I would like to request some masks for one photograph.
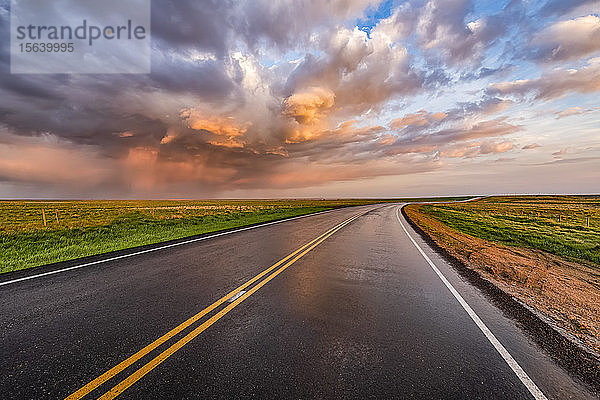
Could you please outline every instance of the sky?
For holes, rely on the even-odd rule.
[[[600,1],[572,0],[523,1],[411,0],[407,1],[333,0],[328,1],[206,0],[151,1],[151,74],[10,74],[9,1],[0,0],[0,198],[213,198],[372,197],[528,193],[600,193]]]

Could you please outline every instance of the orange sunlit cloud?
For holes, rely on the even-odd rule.
[[[46,75],[16,75],[3,70],[0,85],[0,197],[55,196],[73,192],[82,197],[197,196],[220,197],[279,193],[283,196],[400,195],[458,194],[489,189],[489,173],[501,182],[496,191],[545,191],[548,187],[541,178],[557,168],[568,163],[570,171],[581,171],[581,176],[600,172],[600,22],[597,1],[556,2],[550,7],[519,2],[493,5],[469,1],[410,0],[399,4],[367,0],[316,2],[300,8],[292,1],[258,3],[244,0],[221,5],[218,13],[205,14],[186,6],[186,0],[172,4],[168,10],[158,3],[152,13],[177,13],[182,23],[152,28],[152,73],[145,75],[66,75],[59,79]],[[579,187],[570,179],[552,181],[557,191],[599,191],[600,176]],[[535,23],[527,23],[523,16],[535,16]],[[7,22],[8,10],[0,15]],[[521,181],[511,185],[517,175]]]

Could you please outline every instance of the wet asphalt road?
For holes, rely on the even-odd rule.
[[[210,399],[215,398],[368,399],[530,399],[531,394],[463,309],[408,238],[397,218],[398,205],[349,208],[280,223],[0,287],[0,399],[63,399],[281,259],[354,214],[369,211],[330,236],[121,393],[122,399]],[[518,327],[430,249],[404,221],[406,228],[435,264],[549,399],[590,399],[594,396],[552,361]],[[98,398],[199,325],[231,303],[227,302],[84,397]]]

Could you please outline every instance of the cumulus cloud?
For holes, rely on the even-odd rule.
[[[478,122],[470,126],[464,127],[455,127],[442,130],[426,136],[421,136],[423,142],[436,144],[457,142],[490,137],[495,137],[507,135],[517,132],[520,128],[507,122],[503,118],[499,119]]]
[[[587,65],[578,69],[567,69],[559,68],[543,73],[541,77],[534,79],[527,79],[505,82],[491,84],[488,92],[493,95],[512,95],[521,97],[532,94],[535,99],[552,99],[561,97],[570,92],[589,93],[600,91],[600,58],[594,58],[589,60]]]
[[[504,152],[513,149],[513,143],[507,140],[500,141],[491,139],[510,135],[519,131],[521,127],[506,122],[504,118],[489,120],[477,120],[469,123],[448,113],[460,113],[462,110],[452,110],[447,113],[438,113],[447,116],[437,121],[448,121],[443,124],[432,123],[427,117],[436,113],[426,113],[412,114],[405,117],[415,124],[398,123],[396,129],[401,129],[394,134],[381,135],[380,143],[384,146],[383,152],[387,154],[436,153],[438,157],[458,157],[471,158],[481,155]],[[392,122],[401,121],[402,118]]]
[[[513,134],[524,130],[516,116],[507,119],[516,101],[531,98],[551,100],[572,92],[592,93],[600,89],[600,64],[596,58],[574,69],[545,69],[538,78],[514,81],[515,60],[523,55],[533,60],[573,61],[597,51],[597,16],[562,17],[562,22],[522,25],[526,6],[513,1],[495,14],[477,12],[471,0],[410,0],[394,6],[386,19],[374,18],[364,30],[355,26],[381,5],[371,0],[298,1],[153,1],[152,8],[152,73],[147,75],[10,75],[8,43],[0,43],[0,184],[79,188],[84,192],[125,194],[143,192],[181,196],[217,195],[232,190],[267,188],[297,188],[334,182],[422,172],[444,168],[444,158],[470,159],[513,151]],[[0,34],[9,37],[8,6],[0,4]],[[549,2],[546,9],[555,16],[569,11],[566,2]],[[555,115],[560,118],[589,110],[589,105],[576,105]]]
[[[600,51],[600,18],[595,15],[589,15],[569,20],[557,22],[547,27],[533,37],[531,45],[535,47],[536,57],[547,62],[556,61],[562,61],[576,59]]]
[[[592,6],[598,1],[596,0],[571,0],[567,1],[561,0],[548,0],[541,9],[541,14],[544,16],[558,15],[562,15],[580,7],[589,5]]]
[[[395,119],[390,124],[391,129],[401,129],[410,126],[415,126],[419,127],[428,126],[433,123],[438,122],[446,118],[448,114],[441,112],[429,113],[424,110],[418,112],[413,114],[409,114],[401,118]]]
[[[292,72],[287,80],[284,91],[288,93],[304,92],[311,87],[327,88],[334,93],[336,112],[347,115],[361,113],[395,97],[414,93],[422,86],[422,78],[410,65],[407,50],[399,44],[390,42],[388,37],[374,29],[369,39],[367,33],[356,28],[352,29],[341,28],[330,37],[326,37],[318,44],[322,55],[318,57],[311,53],[307,54]]]
[[[492,141],[487,141],[483,142],[477,142],[464,145],[455,145],[441,151],[439,155],[454,158],[473,158],[481,154],[497,154],[504,153],[513,149],[513,143],[509,141],[496,142]]]
[[[416,24],[416,33],[422,46],[427,49],[435,49],[441,53],[443,57],[453,65],[463,61],[478,61],[486,47],[504,32],[505,27],[498,16],[482,18],[466,22],[466,17],[472,10],[472,2],[467,0],[459,0],[441,1],[431,0],[426,3],[421,12]]]
[[[486,96],[482,100],[474,102],[460,103],[459,104],[462,108],[463,114],[476,114],[489,115],[499,113],[506,110],[515,103],[509,99],[503,99],[491,96]]]
[[[346,20],[359,17],[367,7],[373,7],[378,4],[378,0],[334,0],[330,1],[308,0],[304,1],[290,0],[279,1],[261,0],[239,2],[232,12],[232,22],[241,35],[244,41],[251,46],[257,46],[261,40],[265,39],[275,45],[280,51],[300,46],[310,41],[316,29],[326,31]]]
[[[315,122],[321,119],[324,113],[334,105],[335,101],[335,93],[326,88],[315,87],[311,87],[304,91],[296,92],[284,100],[285,105],[284,114],[293,118],[299,123],[303,124]]]
[[[246,131],[249,123],[243,124],[238,123],[233,116],[225,117],[218,115],[211,115],[207,113],[204,114],[198,110],[194,109],[183,109],[180,116],[186,121],[190,128],[195,130],[206,131],[218,135],[230,137],[237,137],[243,135]]]

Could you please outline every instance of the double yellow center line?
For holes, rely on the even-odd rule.
[[[359,213],[347,219],[293,252],[224,296],[134,354],[67,397],[65,400],[77,400],[82,398],[99,387],[184,330],[235,296],[239,295],[230,304],[223,308],[207,320],[128,376],[99,398],[103,400],[112,399],[116,397],[173,354],[213,324],[279,274],[340,229],[365,213]],[[264,279],[242,294],[238,294],[264,277]]]

